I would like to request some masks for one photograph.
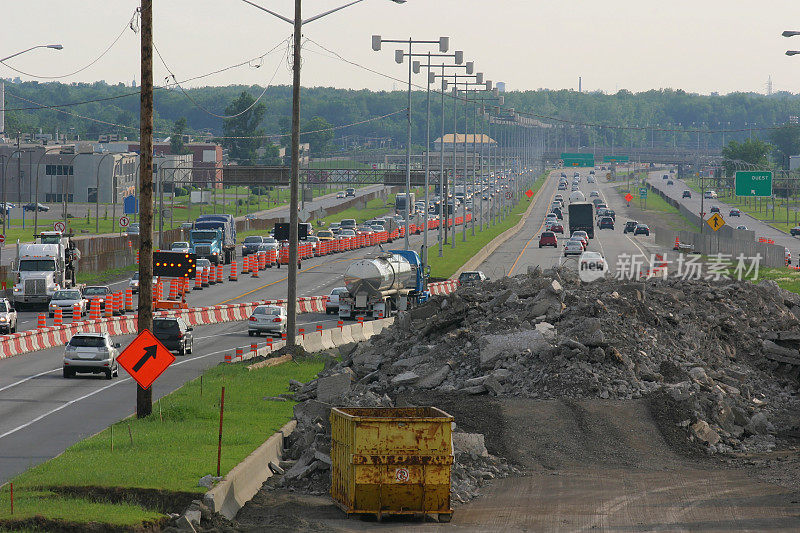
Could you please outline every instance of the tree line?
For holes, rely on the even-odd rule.
[[[505,105],[549,124],[544,133],[549,147],[568,146],[697,146],[719,149],[733,141],[742,143],[751,138],[770,142],[775,160],[784,166],[789,156],[800,152],[800,133],[793,122],[800,113],[800,96],[783,92],[768,96],[752,93],[700,95],[670,88],[634,93],[624,90],[613,94],[540,89],[505,93]],[[158,89],[155,94],[155,129],[160,139],[179,131],[199,137],[276,137],[225,142],[232,157],[246,163],[258,162],[257,149],[266,149],[261,159],[275,160],[278,151],[271,144],[287,145],[291,110],[291,87],[272,85],[254,105],[264,87],[235,85],[189,89],[190,100],[178,89]],[[6,134],[12,136],[17,132],[66,133],[72,137],[95,138],[101,134],[116,133],[134,140],[138,135],[139,89],[101,82],[72,84],[27,82],[6,85]],[[351,90],[317,87],[303,89],[301,131],[313,131],[352,124],[396,112],[391,116],[327,132],[304,135],[303,142],[310,142],[313,155],[347,153],[351,144],[403,147],[406,136],[406,92]],[[426,92],[412,92],[412,140],[417,149],[425,144]],[[431,95],[431,139],[441,136],[441,100],[438,94]],[[471,132],[476,108],[455,105],[458,132],[464,132],[465,120]],[[452,131],[454,108],[452,100],[446,96],[444,110],[445,134]],[[81,102],[85,104],[58,108],[22,109],[36,106],[17,97],[50,106]],[[227,120],[213,115],[238,116]],[[76,115],[90,117],[100,122],[89,121]]]

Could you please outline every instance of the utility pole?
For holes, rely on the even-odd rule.
[[[292,103],[292,162],[290,188],[289,223],[290,227],[287,302],[287,346],[294,346],[296,341],[297,275],[298,271],[297,265],[298,251],[298,204],[300,121],[300,91],[302,20],[301,15],[301,0],[295,0],[293,47],[293,80]]]
[[[141,0],[141,76],[140,99],[140,174],[139,178],[140,200],[139,271],[140,288],[138,298],[138,331],[151,330],[153,320],[152,297],[153,251],[152,231],[153,223],[153,157],[153,42],[152,0]],[[142,418],[150,415],[152,411],[152,387],[144,389],[137,384],[137,417]]]

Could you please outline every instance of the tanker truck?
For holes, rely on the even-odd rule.
[[[430,295],[427,289],[428,274],[423,271],[421,259],[416,252],[408,250],[397,250],[386,252],[374,253],[352,263],[344,272],[344,282],[348,292],[339,296],[339,316],[343,319],[353,319],[360,316],[377,318],[388,317],[398,311],[403,311],[427,301]]]

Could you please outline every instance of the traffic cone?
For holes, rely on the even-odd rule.
[[[256,255],[256,257],[250,256],[251,258],[251,277],[254,278],[258,278],[259,276],[259,270],[257,262],[258,260]]]
[[[256,356],[257,352],[257,344],[255,343],[251,343],[250,348],[250,349],[252,356]]]
[[[673,250],[679,250],[680,248],[680,244],[679,237],[676,236],[674,245]]]
[[[134,310],[133,305],[132,288],[127,288],[125,294],[125,310],[130,312]]]
[[[63,323],[63,318],[62,311],[60,307],[57,307],[54,313],[54,325],[57,326],[61,326]]]
[[[225,363],[231,363],[232,361],[232,359],[231,354],[225,354],[224,357]]]
[[[202,272],[198,270],[195,274],[195,278],[193,290],[202,290]]]
[[[232,261],[230,270],[229,281],[238,281],[237,267],[237,263],[236,261]]]
[[[92,299],[90,303],[90,319],[95,320],[100,320],[101,316],[100,304],[98,299]]]
[[[216,269],[213,264],[209,267],[208,278],[208,284],[211,285],[216,284]]]
[[[237,361],[242,361],[243,357],[243,348],[236,348],[235,351],[235,353]]]
[[[202,278],[201,283],[202,281],[202,287],[207,287],[210,285],[209,276],[209,271],[207,268],[203,268],[202,271]]]
[[[114,312],[114,307],[115,301],[114,294],[112,293],[108,296],[107,296],[105,301],[104,316],[105,318],[109,318],[113,316]]]
[[[46,315],[42,313],[38,315],[37,329],[38,328],[45,328],[46,326]]]
[[[217,283],[223,283],[224,281],[223,265],[221,263],[217,265]]]

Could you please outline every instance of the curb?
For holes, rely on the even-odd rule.
[[[282,457],[284,438],[291,434],[297,424],[296,420],[291,420],[269,438],[246,458],[231,470],[217,486],[204,494],[203,501],[212,511],[221,514],[231,521],[238,512],[260,489],[264,482],[273,475],[272,471],[269,466],[270,462],[278,463]]]
[[[449,279],[457,279],[462,272],[467,271],[474,270],[493,253],[496,249],[507,241],[522,229],[540,194],[544,187],[544,182],[532,199],[529,207],[521,218],[519,223],[503,232],[488,243],[477,253],[460,267]],[[549,179],[549,173],[545,180]]]

